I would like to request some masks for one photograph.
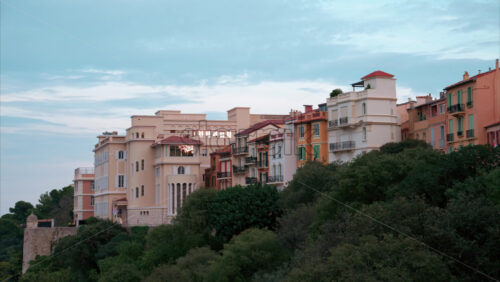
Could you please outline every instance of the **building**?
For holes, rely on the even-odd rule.
[[[268,184],[273,184],[280,190],[284,189],[289,181],[291,181],[296,171],[297,157],[296,140],[294,134],[294,119],[285,121],[285,127],[271,132],[269,139],[269,169]]]
[[[340,94],[336,96],[328,98],[327,102],[329,114],[328,129],[328,137],[330,153],[329,158],[329,162],[340,161],[349,161],[361,153],[378,149],[387,142],[399,142],[401,139],[401,132],[397,113],[396,100],[396,81],[393,75],[380,71],[375,71],[363,77],[360,82],[352,84],[354,91]],[[355,91],[356,86],[364,89],[360,91]]]
[[[206,183],[203,178],[206,169],[210,167],[210,153],[229,145],[234,139],[236,133],[268,118],[284,118],[288,115],[260,115],[250,114],[250,108],[239,107],[228,110],[228,120],[207,120],[205,114],[188,114],[177,111],[160,110],[153,115],[135,115],[131,117],[131,125],[126,131],[126,135],[121,136],[114,132],[100,135],[94,149],[95,157],[95,176],[96,190],[94,211],[96,216],[113,220],[128,225],[156,225],[169,223],[175,215],[188,195]]]
[[[232,184],[235,185],[247,186],[245,185],[256,183],[259,176],[259,169],[257,166],[258,154],[259,150],[258,146],[260,146],[259,138],[266,136],[273,130],[283,127],[284,124],[283,119],[274,119],[260,122],[236,134],[234,143],[232,145],[232,163],[233,167],[232,172]]]
[[[205,174],[204,178],[205,182],[205,188],[213,188],[217,190],[223,190],[227,188],[232,186],[232,165],[231,150],[231,146],[227,146],[210,154],[210,168],[205,169]]]
[[[74,170],[74,206],[73,213],[74,223],[76,224],[89,218],[94,216],[94,167],[81,167]]]
[[[422,140],[430,144],[434,149],[444,151],[445,149],[445,129],[447,117],[446,112],[446,102],[443,92],[440,99],[433,99],[431,95],[417,97],[417,102],[419,98],[425,99],[423,103],[417,103],[417,106],[407,109],[407,114],[409,117],[409,135],[404,137],[413,139]]]
[[[320,104],[317,109],[313,109],[311,105],[304,105],[305,109],[305,112],[295,116],[295,135],[297,147],[297,167],[301,166],[308,161],[319,161],[323,163],[328,163],[328,114],[326,104]]]
[[[498,139],[497,134],[498,130],[495,126],[500,120],[500,72],[498,58],[494,69],[472,76],[465,72],[462,80],[444,88],[446,97],[447,113],[447,120],[446,129],[447,133],[446,142],[447,151],[451,152],[469,144],[498,144]]]

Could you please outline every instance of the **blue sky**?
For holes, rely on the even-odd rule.
[[[442,88],[459,80],[465,70],[472,74],[492,68],[500,52],[500,2],[496,0],[441,1],[269,1],[101,1],[1,0],[0,99],[1,146],[0,213],[4,213],[18,200],[36,201],[42,192],[70,184],[74,167],[92,165],[92,150],[96,135],[105,130],[125,130],[131,114],[152,114],[159,109],[177,109],[187,112],[204,112],[214,119],[225,118],[225,110],[235,106],[251,106],[254,113],[286,113],[291,109],[300,109],[303,105],[323,102],[331,89],[338,87],[348,90],[348,86],[369,72],[379,69],[396,75],[399,101],[429,92],[436,96]]]

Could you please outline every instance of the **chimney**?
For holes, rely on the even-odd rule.
[[[466,70],[463,76],[463,80],[469,79],[469,75],[467,71]]]
[[[481,70],[478,70],[478,74],[482,73],[481,72]]]
[[[305,113],[311,112],[312,110],[312,105],[304,105]]]
[[[495,67],[498,71],[499,67],[499,59],[496,59],[496,67]]]

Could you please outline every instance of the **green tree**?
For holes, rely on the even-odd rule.
[[[71,222],[73,218],[73,186],[69,185],[60,189],[54,189],[41,195],[39,199],[39,204],[37,204],[34,213],[40,218],[53,218],[56,226],[64,226]]]
[[[338,96],[338,95],[343,93],[343,91],[341,89],[337,88],[338,89],[333,89],[330,94],[330,97],[334,97]]]
[[[13,214],[13,217],[16,222],[20,224],[24,224],[26,223],[26,219],[33,210],[34,207],[31,203],[23,201],[18,201],[17,203],[16,201],[14,208],[9,208],[9,212]]]

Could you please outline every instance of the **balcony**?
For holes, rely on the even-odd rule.
[[[464,115],[465,113],[465,108],[464,104],[454,104],[456,105],[449,106],[448,109],[448,113],[452,114],[453,116],[457,116]]]
[[[470,129],[466,131],[466,138],[473,138],[474,136],[474,129]]]
[[[467,107],[469,108],[473,106],[473,102],[472,101],[468,101],[467,103]]]
[[[446,138],[447,142],[451,142],[454,141],[454,134],[452,133],[448,134],[447,133]]]
[[[224,178],[230,178],[231,176],[231,172],[218,172],[217,174],[217,178],[219,179]]]
[[[257,160],[257,158],[255,157],[248,157],[246,158],[245,159],[245,164],[247,165],[251,165],[256,164]]]
[[[457,131],[457,137],[463,137],[463,132],[464,131],[461,130]]]
[[[245,180],[245,184],[249,185],[250,184],[254,184],[258,182],[257,178],[255,177],[246,177]]]
[[[348,117],[342,117],[340,118],[339,119],[339,125],[337,126],[341,127],[346,126],[349,124],[349,120]]]
[[[240,174],[248,172],[248,167],[246,166],[233,166],[233,173],[236,174]]]
[[[223,159],[231,158],[231,153],[229,152],[224,152],[220,153],[220,157],[221,161]]]
[[[268,166],[268,161],[266,160],[259,160],[258,164],[257,162],[257,167],[260,168],[267,168]]]
[[[246,146],[244,147],[233,147],[233,155],[237,155],[246,154],[248,153],[248,147]]]
[[[329,148],[330,146],[330,151],[334,152],[341,151],[346,151],[353,150],[355,147],[355,141],[344,141],[342,142],[330,143]]]
[[[282,183],[283,181],[283,176],[281,175],[277,175],[275,176],[268,176],[267,183]]]
[[[338,127],[338,120],[336,119],[334,120],[330,120],[328,123],[328,128],[330,129]]]

